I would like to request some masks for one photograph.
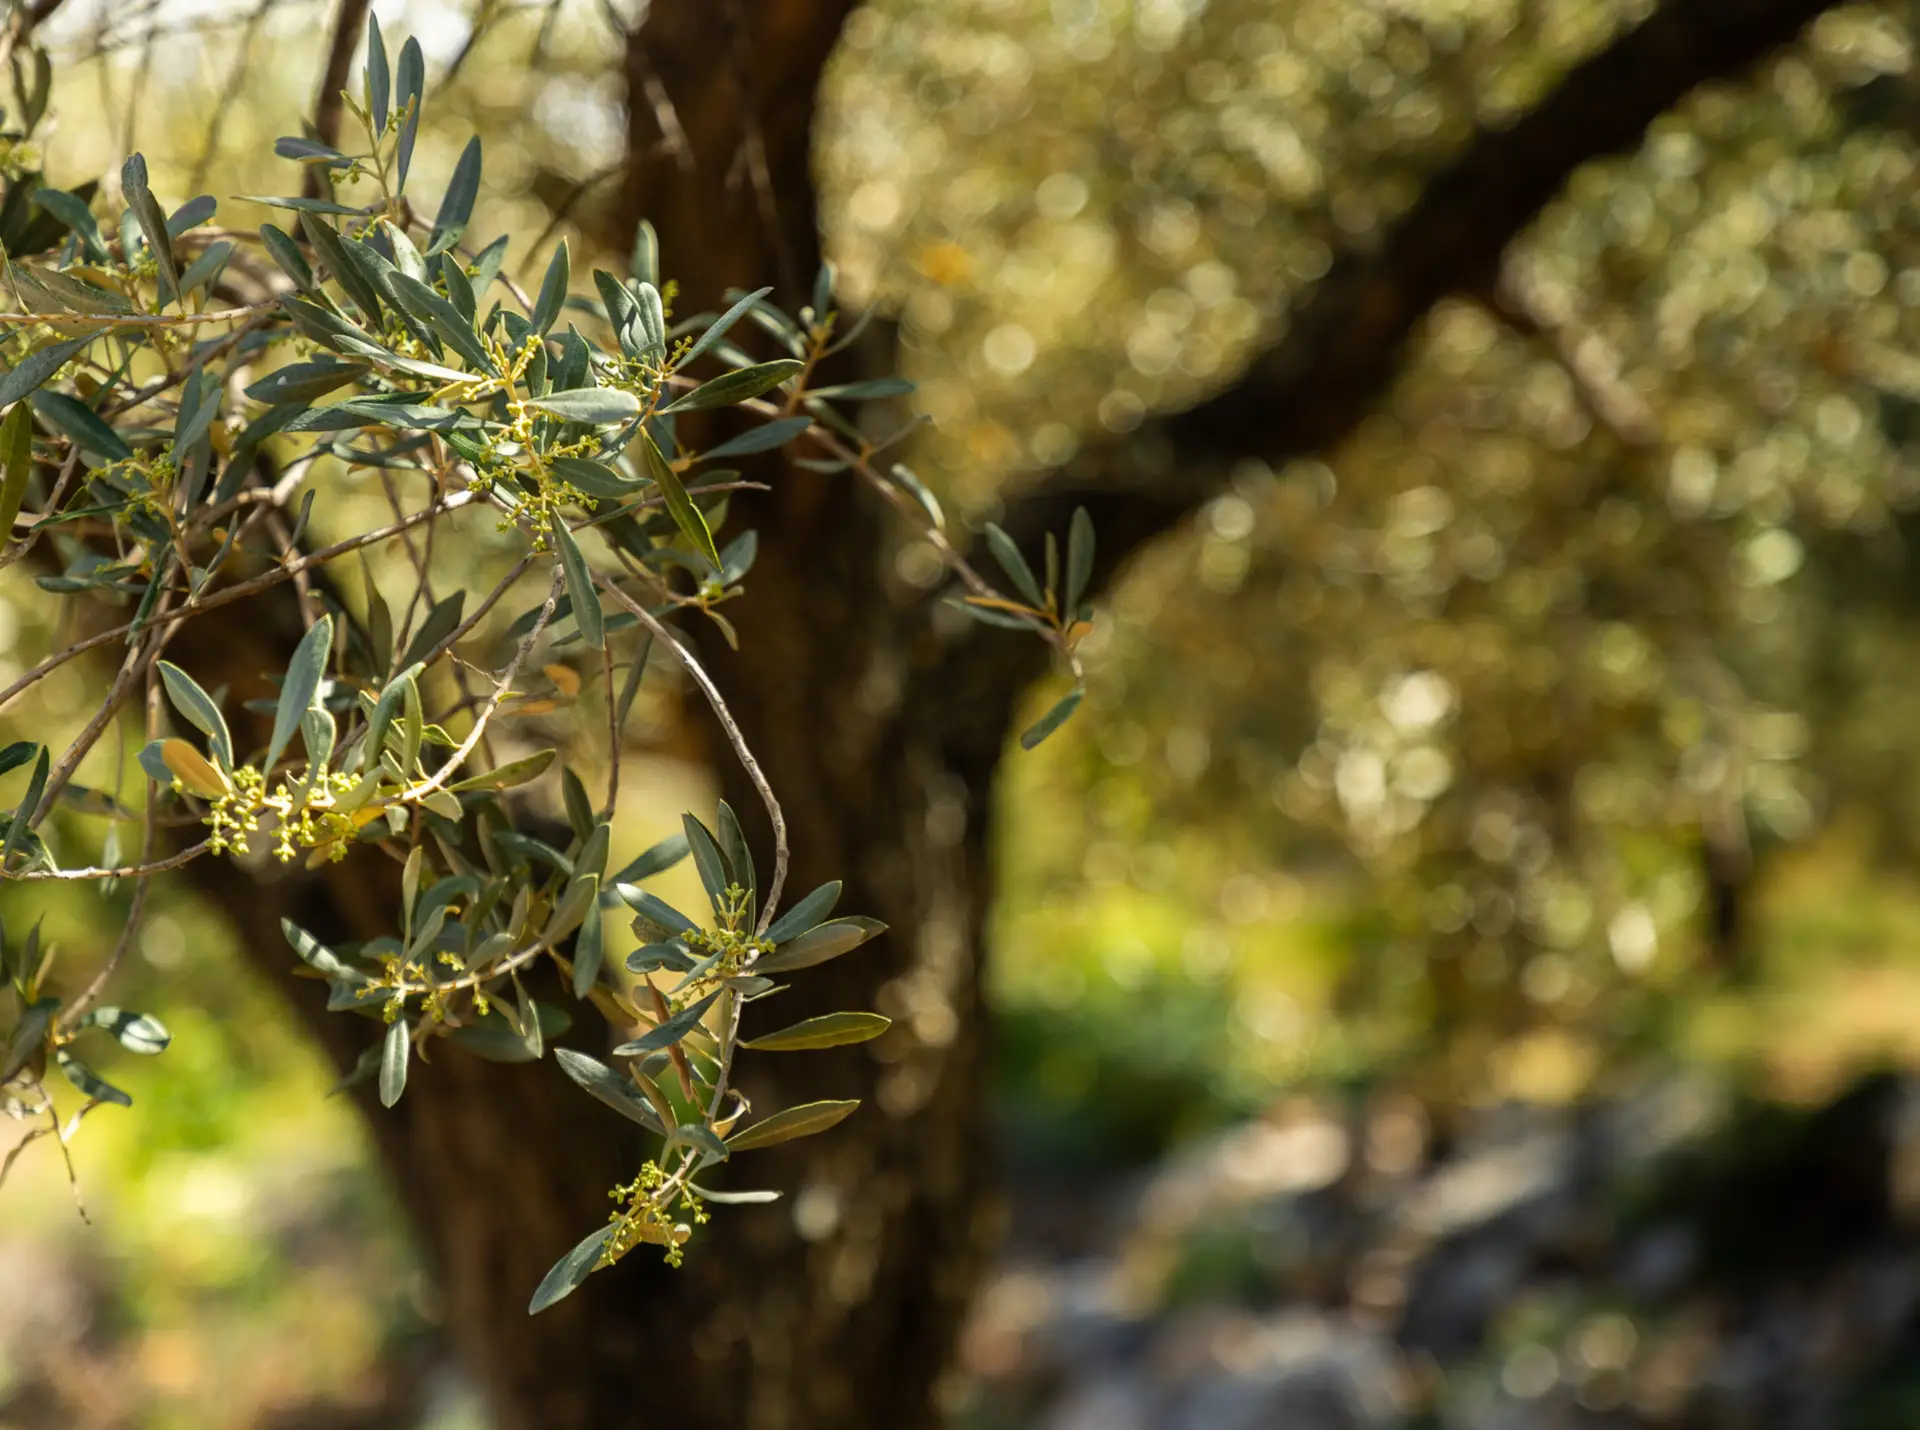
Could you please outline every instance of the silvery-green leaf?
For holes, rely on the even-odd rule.
[[[570,1079],[591,1095],[629,1120],[639,1124],[658,1135],[665,1135],[667,1129],[655,1111],[632,1084],[620,1075],[588,1055],[566,1048],[555,1049],[555,1060]]]
[[[638,414],[641,409],[640,400],[628,391],[610,388],[584,388],[551,393],[543,397],[527,399],[526,407],[569,421],[603,425],[626,420]]]
[[[696,1027],[707,1010],[720,995],[720,990],[716,990],[654,1027],[641,1037],[621,1045],[614,1050],[617,1056],[641,1056],[647,1053],[665,1049],[677,1043]]]
[[[543,1279],[529,1305],[529,1315],[538,1314],[575,1291],[602,1262],[614,1229],[610,1224],[593,1232],[556,1263]]]
[[[185,671],[170,662],[160,661],[159,665],[164,685],[173,704],[188,721],[209,737],[213,751],[223,770],[231,771],[235,762],[230,733],[217,704]]]
[[[804,1020],[787,1028],[743,1042],[742,1047],[758,1051],[790,1051],[819,1049],[868,1041],[881,1035],[891,1026],[891,1020],[878,1014],[865,1012],[836,1012]]]
[[[837,1124],[858,1107],[858,1100],[839,1100],[809,1103],[784,1110],[729,1136],[727,1142],[735,1152],[768,1146],[821,1132]]]
[[[840,956],[885,931],[886,925],[876,920],[855,916],[829,921],[797,936],[754,964],[753,972],[764,975],[794,971],[814,966]]]
[[[590,570],[572,534],[563,521],[556,519],[551,526],[573,603],[573,612],[582,637],[590,647],[596,650],[605,649],[604,616]]]
[[[835,880],[818,887],[790,907],[768,928],[765,937],[777,945],[786,943],[820,924],[832,911],[840,896],[843,887],[841,881]]]
[[[405,1089],[411,1046],[409,1022],[405,1017],[398,1017],[389,1026],[383,1043],[378,1085],[379,1098],[383,1106],[390,1108],[397,1103]]]
[[[697,387],[659,410],[664,414],[729,406],[757,397],[795,376],[805,365],[796,359],[778,359],[727,373]]]

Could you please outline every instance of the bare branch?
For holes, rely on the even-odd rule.
[[[343,91],[348,83],[350,67],[366,24],[369,0],[341,0],[327,61],[316,100],[314,127],[319,142],[337,148],[344,112]],[[310,169],[306,181],[309,197],[318,196],[319,173]]]

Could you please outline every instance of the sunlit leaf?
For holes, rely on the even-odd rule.
[[[891,1026],[891,1020],[878,1014],[863,1012],[837,1012],[804,1020],[785,1029],[744,1042],[742,1047],[760,1051],[787,1051],[819,1049],[868,1041],[881,1035]]]
[[[664,414],[709,409],[733,405],[759,396],[793,377],[803,370],[804,364],[796,359],[779,359],[733,371],[704,383],[659,410]]]
[[[727,1137],[728,1146],[736,1152],[769,1146],[822,1132],[842,1121],[859,1106],[858,1099],[814,1102],[784,1110]]]
[[[797,936],[754,964],[753,971],[765,975],[794,971],[814,966],[840,956],[885,931],[886,925],[875,920],[856,916],[829,921]]]

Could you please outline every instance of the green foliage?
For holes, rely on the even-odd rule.
[[[570,247],[554,247],[534,300],[500,279],[506,242],[471,243],[485,160],[477,136],[462,151],[429,225],[408,182],[426,90],[421,50],[409,39],[393,64],[372,19],[362,90],[344,96],[358,142],[284,137],[273,147],[317,184],[318,195],[246,199],[294,215],[249,241],[210,229],[219,205],[203,195],[168,213],[138,152],[121,167],[126,213],[103,223],[87,190],[55,191],[24,163],[44,92],[1,159],[0,239],[18,312],[0,322],[0,564],[25,563],[44,591],[121,624],[43,660],[8,696],[45,679],[92,645],[112,644],[123,664],[95,719],[68,748],[23,741],[0,751],[0,768],[30,770],[6,818],[0,878],[83,881],[137,890],[118,948],[93,977],[53,989],[39,932],[0,938],[9,988],[0,998],[0,1106],[67,1140],[45,1077],[54,1068],[94,1107],[131,1100],[81,1059],[89,1039],[152,1055],[170,1042],[159,1019],[98,1002],[137,931],[149,883],[200,859],[251,857],[263,833],[276,860],[318,866],[375,845],[404,869],[393,934],[335,947],[289,922],[290,951],[329,988],[331,1009],[384,1025],[358,1069],[390,1109],[433,1044],[498,1061],[540,1061],[576,1014],[530,997],[527,976],[550,964],[578,1003],[624,1034],[611,1065],[562,1049],[561,1071],[659,1140],[603,1227],[562,1260],[533,1297],[536,1312],[644,1242],[674,1261],[706,1213],[694,1175],[737,1152],[826,1131],[855,1105],[819,1102],[759,1117],[732,1081],[736,1054],[841,1046],[882,1035],[888,1019],[840,1012],[741,1044],[743,1007],[883,931],[869,918],[829,920],[838,884],[782,909],[787,853],[778,804],[673,621],[704,618],[734,639],[720,610],[752,575],[756,535],[721,540],[732,482],[703,463],[799,443],[892,498],[898,489],[838,404],[906,391],[903,384],[819,385],[815,371],[842,346],[824,275],[814,305],[792,319],[756,291],[678,325],[644,225],[628,277],[594,271],[599,303],[574,295]],[[731,808],[609,873],[617,779],[600,802],[564,768],[565,836],[536,825],[517,792],[552,769],[557,751],[516,749],[501,724],[537,703],[523,687],[538,668],[561,690],[570,645],[608,677],[610,768],[656,641],[695,674],[765,800],[777,838],[765,885]],[[369,577],[358,605],[335,573],[341,557],[386,558],[468,510],[488,510],[516,561],[483,601],[431,588],[425,563],[397,603]],[[237,600],[301,631],[266,700],[236,700],[232,673],[166,657],[200,614]],[[73,776],[109,732],[132,737],[143,794],[86,790]],[[356,472],[388,482],[392,520],[323,543]],[[633,885],[692,854],[711,909],[697,921]],[[523,577],[542,593],[508,625],[506,659],[483,672],[478,622],[497,605],[511,612]],[[77,833],[46,822],[63,801],[111,821],[93,864],[73,864]],[[603,919],[625,900],[644,947],[620,968],[607,964]],[[1071,654],[1057,598],[1015,575],[1043,636]],[[725,412],[733,434],[699,451],[685,415]],[[759,360],[731,338],[747,315],[785,351]],[[977,602],[1007,604],[955,552],[952,567]],[[139,858],[126,859],[120,825],[140,829]]]

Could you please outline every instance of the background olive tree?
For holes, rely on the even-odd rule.
[[[1079,779],[1140,767],[1148,798],[1094,799],[1085,831],[1013,877],[1068,889],[1142,823],[1232,812],[1247,866],[1339,850],[1378,896],[1327,1036],[1465,1079],[1516,1044],[1591,1062],[1620,1015],[1661,995],[1632,977],[1709,902],[1720,958],[1737,963],[1750,842],[1805,830],[1810,812],[1791,708],[1827,688],[1797,673],[1842,654],[1785,582],[1809,557],[1819,579],[1874,597],[1856,538],[1896,527],[1903,494],[1900,291],[1907,19],[1898,9],[1839,12],[1766,69],[1754,68],[1827,6],[1770,2],[1733,11],[1683,1],[1652,7],[1479,7],[1373,15],[1341,6],[977,7],[951,18],[809,3],[607,10],[630,132],[598,184],[550,190],[550,209],[621,255],[649,219],[678,312],[719,311],[760,283],[805,325],[820,257],[815,140],[855,295],[896,312],[826,364],[827,387],[885,379],[897,338],[935,424],[921,451],[939,505],[1000,524],[1046,586],[1046,535],[1071,569],[1073,511],[1084,504],[1101,536],[1089,590],[1140,551],[1099,654],[1101,720],[1067,727]],[[873,1094],[877,1112],[769,1159],[763,1186],[812,1186],[838,1208],[825,1235],[802,1235],[783,1209],[743,1210],[673,1277],[629,1267],[527,1327],[526,1290],[633,1173],[599,1109],[561,1079],[436,1055],[372,1128],[440,1274],[454,1337],[474,1352],[508,1423],[563,1424],[646,1413],[738,1425],[920,1421],[993,1219],[985,1213],[980,936],[991,898],[986,830],[1003,744],[1047,647],[949,619],[939,519],[882,459],[841,466],[894,434],[877,411],[830,446],[740,452],[730,516],[763,535],[743,597],[687,631],[787,814],[797,887],[836,880],[892,934],[794,984],[790,1017],[874,1006],[897,1021],[872,1047],[820,1055],[747,1092],[764,1106]],[[285,918],[334,947],[390,938],[401,894],[342,864],[266,885],[207,860],[190,867],[277,968]],[[182,625],[178,665],[241,700],[278,701],[257,673],[289,670],[308,621],[239,603]],[[365,6],[340,13],[310,141],[349,150],[347,89]],[[760,868],[772,866],[753,781],[716,757]],[[366,1054],[366,1025],[313,1011],[312,1026],[344,1070]],[[708,452],[750,430],[698,415],[675,422],[672,454]],[[690,1344],[705,1352],[658,1374],[635,1348]],[[815,122],[823,68],[845,38],[831,118]],[[494,124],[516,115],[482,85],[460,101]],[[577,49],[548,60],[586,81],[606,71]],[[1143,765],[1138,744],[1165,720],[1177,735]]]

